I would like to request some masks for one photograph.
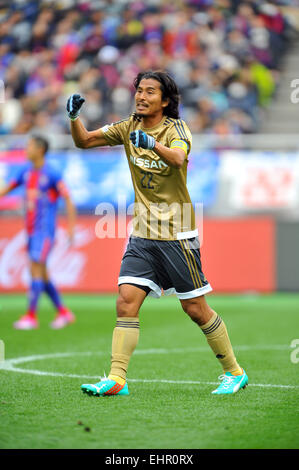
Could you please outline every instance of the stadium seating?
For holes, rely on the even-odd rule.
[[[193,132],[224,134],[256,133],[260,117],[259,110],[271,101],[278,81],[280,60],[288,46],[290,26],[279,5],[263,1],[217,0],[192,0],[188,2],[122,1],[37,1],[20,2],[12,0],[7,7],[0,10],[0,78],[5,84],[5,100],[0,117],[0,134],[24,134],[30,131],[37,131],[58,134],[70,133],[64,106],[69,94],[77,90],[85,96],[87,102],[81,114],[87,127],[92,128],[120,119],[132,111],[133,79],[140,70],[167,68],[179,84],[182,97],[182,114]]]

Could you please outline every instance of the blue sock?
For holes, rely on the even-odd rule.
[[[40,279],[34,279],[31,281],[31,285],[29,291],[29,300],[28,311],[27,313],[32,316],[35,316],[38,302],[40,295],[42,292],[44,288],[44,281]]]
[[[51,281],[47,281],[49,282],[45,282],[44,287],[45,292],[47,293],[50,298],[57,309],[57,310],[62,311],[66,310],[65,309],[61,300],[60,294],[54,285]]]

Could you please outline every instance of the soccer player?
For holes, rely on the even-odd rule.
[[[102,146],[124,145],[131,173],[135,194],[134,228],[121,264],[119,279],[119,292],[117,300],[117,320],[112,339],[112,354],[110,374],[95,384],[85,384],[81,386],[82,391],[96,396],[113,395],[129,395],[126,376],[130,358],[136,347],[139,336],[139,309],[148,294],[159,297],[163,288],[165,294],[175,293],[180,301],[183,309],[202,330],[212,350],[219,361],[224,371],[220,385],[212,394],[231,394],[246,386],[249,378],[236,360],[224,322],[220,316],[208,306],[205,295],[212,290],[202,271],[198,235],[194,211],[186,185],[187,169],[192,142],[192,136],[186,124],[179,116],[179,93],[176,83],[166,72],[156,71],[138,73],[134,83],[136,111],[129,118],[103,127],[93,131],[87,131],[79,117],[80,109],[85,100],[78,94],[72,95],[67,101],[67,109],[71,122],[71,133],[77,147],[85,149]]]
[[[63,182],[59,173],[46,162],[45,156],[48,150],[48,142],[44,137],[34,136],[28,140],[27,149],[27,157],[29,162],[16,178],[5,186],[0,192],[1,197],[20,185],[25,185],[25,208],[26,212],[25,219],[28,242],[27,248],[30,261],[31,283],[29,289],[29,300],[27,313],[14,323],[15,329],[28,330],[38,328],[37,309],[39,298],[43,291],[47,293],[57,310],[57,314],[50,326],[54,329],[60,329],[75,321],[75,316],[63,303],[59,292],[49,277],[46,266],[47,260],[54,243],[56,220],[57,204],[60,196],[65,199],[69,230],[69,241],[73,240],[76,211],[69,194]]]

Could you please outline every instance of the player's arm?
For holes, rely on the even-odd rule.
[[[12,188],[11,189],[10,185],[5,185],[4,187],[0,188],[0,197],[2,197],[9,193],[10,192]]]
[[[69,192],[64,183],[61,179],[57,184],[57,187],[60,195],[64,198],[65,202],[66,213],[68,224],[68,234],[70,242],[72,243],[74,236],[76,219],[76,215],[77,215],[75,206],[70,196]]]
[[[183,147],[175,147],[169,148],[158,142],[151,136],[150,136],[141,130],[130,132],[130,139],[136,147],[141,147],[145,149],[149,149],[154,151],[162,160],[170,166],[179,169],[181,168],[184,162],[187,152],[187,150]],[[186,146],[187,149],[187,143]]]
[[[103,146],[107,146],[108,144],[103,132],[101,128],[93,131],[88,131],[85,127],[79,117],[75,120],[71,120],[71,131],[72,135],[75,145],[79,148],[85,149]]]
[[[4,196],[14,189],[19,185],[19,182],[16,180],[13,181],[7,184],[1,188],[0,189],[0,197],[2,197]]]
[[[74,238],[75,227],[76,217],[76,209],[69,195],[68,197],[65,197],[66,211],[68,222],[68,233],[70,242],[72,242]]]
[[[184,162],[186,155],[185,151],[183,149],[179,148],[169,148],[156,141],[153,150],[156,154],[158,154],[163,161],[169,165],[175,168],[180,169],[182,166]]]
[[[67,102],[67,109],[68,115],[71,121],[71,132],[75,145],[79,148],[85,149],[102,146],[107,146],[108,144],[103,131],[99,129],[92,131],[88,131],[79,117],[80,111],[83,104],[85,100],[79,94],[75,94],[70,96]]]

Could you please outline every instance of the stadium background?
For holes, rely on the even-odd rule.
[[[181,116],[189,124],[194,140],[189,169],[188,186],[193,202],[203,204],[204,210],[200,228],[204,270],[216,293],[298,291],[299,267],[298,239],[299,235],[299,105],[290,97],[297,92],[292,83],[299,77],[298,6],[295,1],[245,2],[236,0],[144,1],[22,1],[0,2],[0,78],[3,83],[0,114],[0,185],[10,179],[25,161],[24,148],[29,133],[45,134],[50,141],[49,160],[61,169],[78,211],[77,231],[74,247],[67,247],[62,205],[57,241],[49,265],[58,286],[64,291],[106,293],[116,291],[120,261],[127,242],[125,237],[97,239],[95,228],[99,218],[95,211],[98,203],[107,202],[118,213],[119,201],[133,202],[133,192],[125,155],[121,147],[83,151],[74,147],[65,108],[68,96],[75,91],[83,94],[86,100],[81,115],[86,127],[90,130],[120,119],[132,112],[133,94],[132,81],[140,70],[166,68],[177,81],[182,95]],[[25,291],[29,279],[22,216],[22,192],[18,189],[0,201],[0,292]]]
[[[61,168],[79,212],[75,247],[67,248],[63,205],[55,249],[50,258],[51,275],[62,291],[67,305],[76,315],[76,323],[57,332],[48,327],[55,314],[52,304],[44,294],[39,305],[39,330],[17,331],[11,326],[25,310],[28,298],[24,294],[29,279],[23,227],[21,193],[16,191],[0,201],[0,449],[10,450],[10,463],[18,456],[32,458],[26,449],[70,449],[67,458],[80,456],[71,449],[97,449],[97,461],[115,449],[116,454],[138,455],[132,449],[192,449],[200,466],[205,458],[222,465],[229,449],[298,449],[298,378],[299,348],[298,297],[299,173],[298,168],[299,86],[298,1],[262,1],[214,0],[62,1],[0,0],[0,81],[0,165],[0,184],[4,184],[24,164],[24,147],[31,131],[47,135],[52,146],[48,158]],[[79,90],[87,100],[80,115],[89,129],[120,119],[132,110],[132,80],[139,70],[162,67],[170,71],[180,86],[182,97],[181,113],[194,134],[188,185],[194,203],[204,203],[203,221],[200,225],[204,270],[215,291],[207,298],[210,306],[225,320],[237,358],[249,377],[249,387],[232,396],[220,397],[211,394],[222,370],[196,325],[187,318],[175,296],[145,300],[140,315],[142,333],[127,375],[131,396],[96,399],[81,394],[80,383],[97,380],[109,371],[112,332],[115,325],[116,282],[126,237],[98,239],[95,233],[100,217],[95,213],[98,203],[105,202],[117,212],[119,201],[131,202],[133,195],[125,156],[121,147],[84,151],[74,148],[65,108],[68,95]],[[256,466],[256,453],[247,452],[243,457]],[[284,463],[290,455],[272,453],[277,463],[280,454]],[[225,449],[225,456],[214,449]]]

